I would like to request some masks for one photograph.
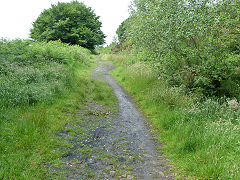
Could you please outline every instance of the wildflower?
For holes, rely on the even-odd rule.
[[[231,99],[227,100],[228,105],[232,110],[237,111],[239,108],[239,104],[236,98],[235,98],[231,100],[229,100]]]

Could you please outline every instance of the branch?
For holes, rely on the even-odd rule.
[[[191,37],[192,40],[194,44],[195,50],[196,48],[197,53],[200,58],[201,59],[202,59],[201,54],[200,56],[199,52],[196,40],[195,41],[194,37]]]

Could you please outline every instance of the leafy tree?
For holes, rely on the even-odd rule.
[[[127,19],[121,23],[116,32],[116,33],[118,37],[119,42],[122,43],[126,41],[127,39],[127,24],[129,20],[130,19]]]
[[[74,1],[70,3],[64,3],[60,2],[56,5],[54,5],[49,9],[44,10],[33,24],[33,28],[31,30],[31,37],[35,40],[43,41],[47,41],[60,40],[65,43],[76,44],[93,50],[95,46],[103,44],[105,36],[100,28],[102,24],[99,20],[99,16],[96,15],[91,8],[87,7],[82,3]]]
[[[132,8],[130,22],[125,26],[128,36],[138,51],[143,56],[148,56],[141,59],[147,60],[151,60],[153,65],[159,67],[159,75],[165,78],[170,84],[182,86],[209,94],[232,96],[238,96],[240,99],[240,73],[239,69],[240,59],[240,5],[239,0],[178,0],[134,0]]]

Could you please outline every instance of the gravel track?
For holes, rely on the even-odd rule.
[[[92,76],[93,79],[104,81],[113,89],[114,93],[118,100],[118,105],[115,107],[104,107],[93,102],[89,102],[85,109],[80,110],[71,116],[76,119],[75,124],[68,124],[65,130],[60,135],[73,145],[68,149],[62,158],[62,164],[60,168],[50,168],[51,172],[59,177],[64,177],[64,179],[142,179],[150,180],[152,179],[161,180],[167,180],[174,179],[170,172],[170,167],[168,161],[157,151],[156,146],[160,146],[152,137],[150,134],[150,129],[144,116],[137,109],[131,98],[114,79],[114,78],[107,73],[115,67],[111,63],[98,59],[98,66],[95,70]]]
[[[119,107],[120,112],[118,118],[114,119],[115,123],[112,133],[108,137],[110,143],[114,141],[114,139],[118,139],[121,134],[124,134],[125,141],[129,142],[129,146],[127,147],[130,151],[135,153],[142,158],[142,162],[140,164],[136,164],[135,169],[135,173],[138,179],[173,179],[169,175],[169,171],[170,167],[167,161],[164,157],[159,155],[160,154],[157,150],[155,144],[157,143],[153,139],[149,132],[150,130],[146,120],[142,113],[139,112],[136,107],[131,98],[115,80],[112,76],[108,74],[108,71],[113,70],[114,66],[109,62],[102,61],[98,58],[98,66],[94,73],[94,78],[99,78],[107,82],[113,89],[115,94],[118,99]]]

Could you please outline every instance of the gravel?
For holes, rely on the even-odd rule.
[[[74,118],[83,120],[76,121],[76,124],[69,124],[66,129],[72,128],[75,133],[70,133],[66,130],[60,133],[63,138],[72,143],[72,147],[68,149],[68,150],[62,158],[63,164],[60,168],[51,168],[51,171],[58,175],[61,174],[66,179],[145,179],[149,180],[154,179],[174,179],[170,171],[170,166],[167,159],[156,149],[156,146],[162,147],[161,145],[155,141],[151,135],[151,129],[142,113],[138,111],[131,98],[107,71],[114,69],[114,66],[109,62],[98,59],[98,66],[95,70],[92,76],[93,79],[101,80],[107,82],[108,85],[112,87],[118,100],[118,107],[119,111],[113,111],[109,110],[109,107],[104,107],[93,102],[89,102],[86,108],[80,110],[74,114]]]

